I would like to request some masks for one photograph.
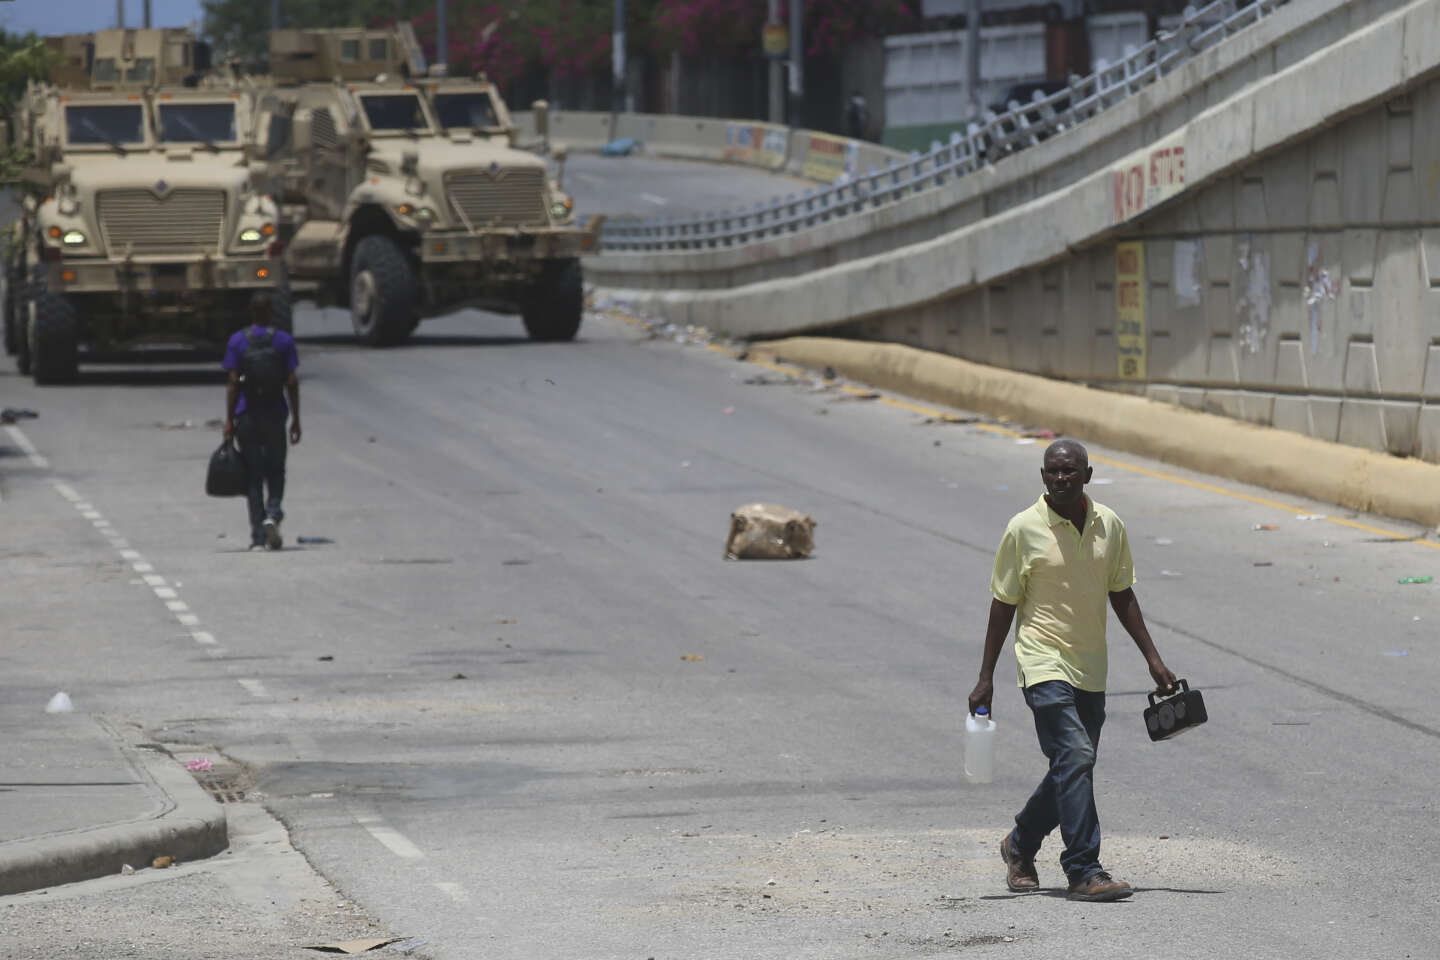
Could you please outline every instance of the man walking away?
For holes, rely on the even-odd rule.
[[[271,302],[269,296],[261,293],[251,301],[251,324],[230,337],[222,364],[228,375],[224,437],[237,439],[249,473],[248,507],[251,530],[251,549],[279,550],[283,543],[280,531],[286,462],[286,416],[290,415],[289,442],[297,445],[301,440],[300,401],[297,375],[298,355],[293,336],[271,325]]]
[[[1015,819],[1015,827],[1000,843],[1010,891],[1035,891],[1039,885],[1034,860],[1046,836],[1059,826],[1065,847],[1061,857],[1071,900],[1109,901],[1131,896],[1131,885],[1111,878],[1099,861],[1101,836],[1093,789],[1093,773],[1101,727],[1105,719],[1106,647],[1106,598],[1143,655],[1158,693],[1170,693],[1176,680],[1155,649],[1132,588],[1135,578],[1125,527],[1114,512],[1084,495],[1092,474],[1084,446],[1062,438],[1045,451],[1041,475],[1047,492],[1032,506],[1009,521],[996,556],[992,580],[992,600],[979,679],[968,699],[970,712],[992,705],[993,671],[1018,608],[1015,648],[1020,684],[1032,713],[1041,749],[1049,760],[1049,771]]]

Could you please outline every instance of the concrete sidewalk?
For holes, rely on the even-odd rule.
[[[0,707],[0,726],[5,732],[5,747],[0,753],[0,896],[120,873],[125,864],[141,870],[161,855],[183,862],[215,855],[228,847],[225,812],[180,764],[158,746],[132,739],[105,718],[78,713],[45,714],[44,703],[20,705],[12,703]]]

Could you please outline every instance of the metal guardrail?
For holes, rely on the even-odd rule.
[[[1199,53],[1263,19],[1290,0],[1217,0],[1201,8],[1186,7],[1179,24],[1138,48],[1127,49],[1125,57],[1111,66],[1102,59],[1089,77],[1073,77],[1066,88],[1048,96],[1037,91],[1028,105],[1012,101],[1004,113],[985,112],[982,122],[971,122],[964,133],[953,132],[947,144],[934,143],[928,153],[913,152],[908,159],[841,179],[832,184],[750,207],[686,217],[607,221],[602,229],[601,246],[605,252],[622,253],[709,249],[739,245],[794,232],[896,202],[968,174],[1077,125],[1124,100],[1169,73]]]

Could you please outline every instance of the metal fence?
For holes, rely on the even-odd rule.
[[[743,208],[684,217],[605,221],[600,242],[605,252],[620,253],[707,249],[740,245],[802,230],[829,221],[891,204],[913,195],[936,188],[1077,125],[1111,107],[1169,73],[1195,55],[1268,16],[1290,0],[1217,0],[1201,8],[1186,7],[1181,22],[1111,65],[1100,59],[1090,76],[1073,78],[1066,88],[1047,96],[1038,91],[1029,104],[1011,102],[1004,113],[985,112],[983,122],[971,123],[965,132],[953,132],[947,144],[933,143],[931,150],[855,176],[846,176],[830,185]]]

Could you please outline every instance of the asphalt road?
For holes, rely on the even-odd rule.
[[[563,185],[573,195],[578,215],[661,217],[748,207],[777,197],[799,194],[816,186],[810,181],[737,165],[720,165],[642,155],[609,158],[597,154],[575,153],[566,162]]]
[[[1007,517],[1035,500],[1041,448],[976,425],[929,425],[912,409],[799,384],[746,384],[776,374],[705,348],[655,340],[613,318],[590,316],[576,344],[531,345],[515,319],[468,313],[425,323],[410,346],[377,352],[350,344],[345,314],[300,312],[305,439],[292,453],[285,535],[328,538],[275,554],[247,553],[243,504],[206,499],[201,484],[223,399],[219,375],[203,368],[85,369],[77,387],[40,389],[6,369],[0,402],[41,414],[0,439],[0,513],[6,522],[4,696],[40,705],[62,687],[82,709],[140,721],[159,740],[245,763],[237,782],[282,818],[307,860],[394,933],[423,938],[435,958],[1036,957],[1432,957],[1439,924],[1429,868],[1437,856],[1437,586],[1395,582],[1440,569],[1435,543],[1393,542],[1377,531],[1422,535],[1402,524],[1272,495],[1098,449],[1095,494],[1128,521],[1141,580],[1136,589],[1166,661],[1207,695],[1211,724],[1173,742],[1152,746],[1142,731],[1145,667],[1112,619],[1111,693],[1098,777],[1107,867],[1140,889],[1128,903],[1084,906],[1063,900],[1058,837],[1040,855],[1043,895],[1008,895],[994,847],[1044,767],[1006,653],[997,672],[998,779],[985,787],[963,782],[959,734],[981,647],[992,551]],[[792,505],[818,518],[816,557],[788,564],[723,561],[729,511],[757,499]],[[14,936],[52,939],[56,931],[31,923]],[[49,467],[22,453],[23,436]]]

